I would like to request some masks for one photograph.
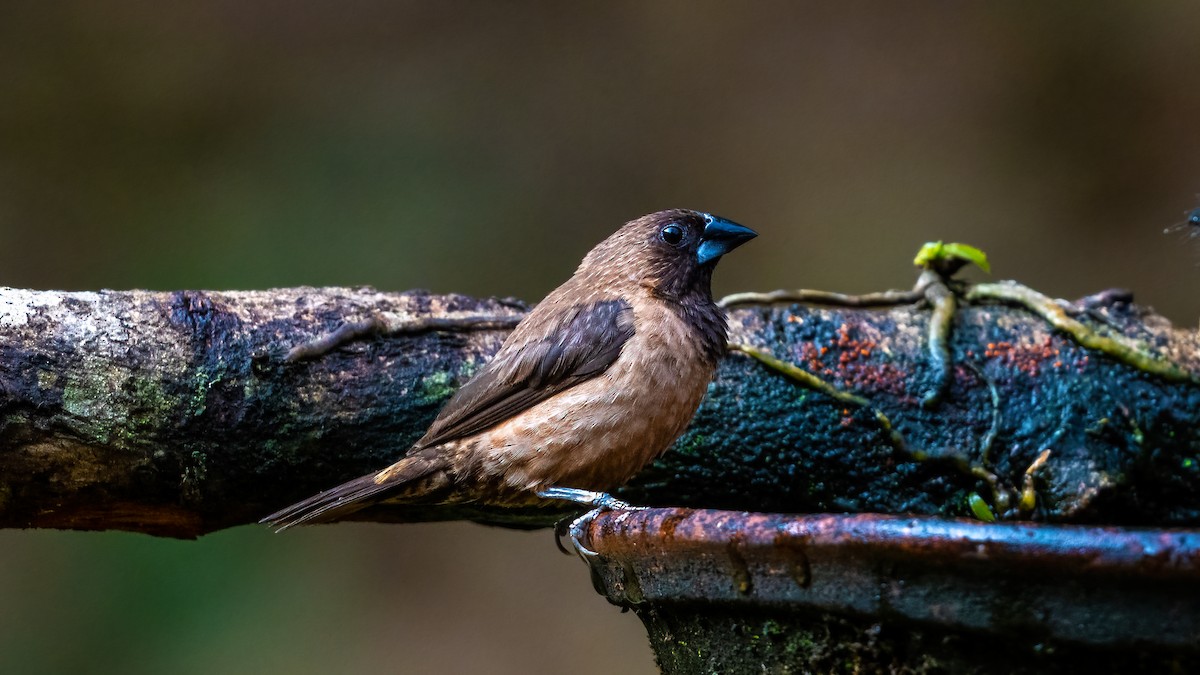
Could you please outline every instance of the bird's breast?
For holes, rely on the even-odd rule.
[[[671,312],[635,306],[636,332],[623,349],[618,359],[602,374],[566,390],[480,435],[473,449],[475,471],[482,478],[503,481],[508,487],[532,491],[553,485],[606,491],[622,484],[663,451],[685,430],[712,380],[714,368],[684,323]]]

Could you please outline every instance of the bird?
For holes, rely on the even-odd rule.
[[[697,410],[727,346],[726,317],[712,298],[711,277],[720,257],[758,235],[753,230],[706,212],[673,208],[631,220],[588,252],[571,278],[551,292],[520,321],[491,360],[454,393],[427,430],[397,463],[339,485],[271,514],[259,521],[283,530],[296,525],[333,521],[380,502],[426,504],[546,505],[548,500],[565,500],[593,507],[593,511],[630,507],[610,494],[663,452],[682,434]],[[579,518],[572,526],[572,538],[579,549]]]

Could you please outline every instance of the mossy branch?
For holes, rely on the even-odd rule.
[[[186,537],[253,521],[275,508],[391,462],[420,434],[452,391],[492,355],[526,307],[514,301],[355,289],[296,288],[254,292],[59,292],[0,289],[0,526],[117,529]],[[785,511],[866,511],[970,514],[966,496],[987,487],[978,477],[953,468],[973,461],[987,438],[987,471],[1022,489],[1022,502],[1038,504],[1029,516],[1058,521],[1107,519],[1125,522],[1200,524],[1200,388],[1091,351],[1022,307],[992,304],[957,308],[942,402],[925,409],[920,402],[939,376],[927,366],[930,308],[920,304],[873,311],[862,307],[744,306],[730,311],[732,341],[755,347],[836,387],[824,392],[807,389],[751,358],[728,357],[692,426],[674,449],[621,492],[638,503]],[[1105,307],[1106,333],[1148,345],[1183,371],[1198,373],[1197,336],[1126,303]],[[456,506],[368,510],[361,518],[389,521],[468,519],[519,526],[549,525],[561,514]],[[901,433],[906,443],[941,462],[916,459],[896,449]],[[342,337],[361,338],[342,347],[320,341],[345,326]]]

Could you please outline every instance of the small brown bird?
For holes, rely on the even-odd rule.
[[[687,210],[667,210],[632,220],[589,252],[571,278],[548,295],[518,325],[491,361],[455,393],[426,432],[399,461],[380,471],[346,482],[262,519],[282,529],[299,524],[333,520],[381,501],[432,504],[477,502],[512,506],[534,504],[544,499],[564,499],[602,508],[626,506],[604,493],[623,484],[680,436],[697,409],[726,345],[726,319],[711,297],[711,276],[718,258],[757,235],[755,231],[709,214]]]

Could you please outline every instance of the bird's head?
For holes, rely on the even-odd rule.
[[[676,299],[698,292],[709,296],[712,270],[721,256],[758,235],[753,230],[708,213],[682,209],[673,209],[649,214],[628,223],[591,251],[585,258],[580,270],[603,270],[606,277],[627,280],[651,289],[655,294],[668,299]]]

